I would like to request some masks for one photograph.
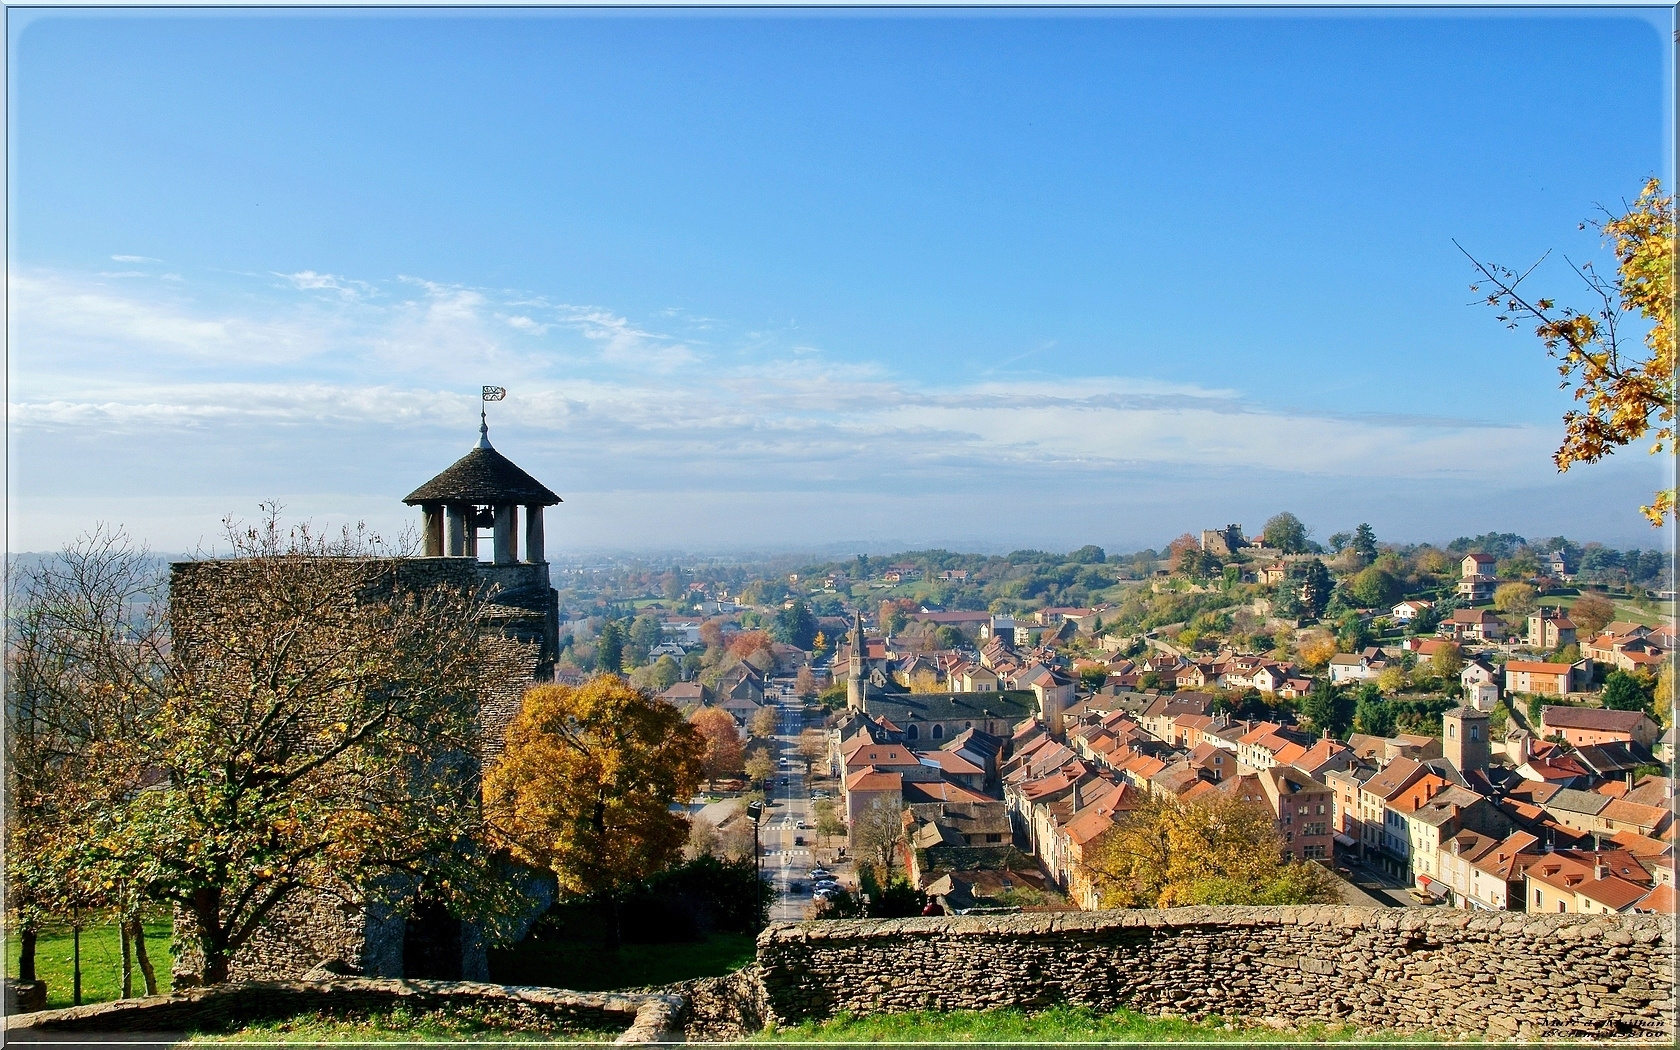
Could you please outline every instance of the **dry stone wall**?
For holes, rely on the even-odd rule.
[[[1105,1012],[1125,1007],[1151,1014],[1240,1017],[1291,1026],[1320,1022],[1394,1031],[1497,1038],[1625,1036],[1673,1038],[1675,918],[1656,915],[1591,916],[1337,907],[1203,908],[822,922],[769,927],[758,939],[758,965],[767,1019],[785,1025],[847,1011],[860,1014],[1004,1007],[1035,1010],[1066,1003]]]
[[[550,988],[515,987],[469,982],[344,979],[324,982],[251,982],[190,989],[179,993],[6,1017],[6,1033],[177,1032],[225,1030],[256,1021],[281,1019],[314,1012],[353,1019],[404,1008],[413,1013],[478,1008],[494,1014],[513,1029],[595,1033],[619,1032],[617,1043],[670,1041],[679,1035],[684,1003],[675,996],[654,994],[582,993]]]

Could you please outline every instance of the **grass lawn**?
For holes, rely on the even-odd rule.
[[[603,991],[665,984],[702,977],[722,975],[751,963],[755,956],[756,936],[748,934],[714,934],[704,941],[648,945],[623,944],[615,955],[593,940],[524,941],[510,948],[493,950],[489,954],[490,978],[496,983],[558,987],[580,991]]]
[[[115,923],[85,928],[81,934],[81,966],[84,1004],[117,999],[121,988],[121,954],[119,933]],[[48,984],[48,1008],[72,1006],[72,936],[69,928],[49,928],[42,931],[37,941],[36,956],[37,976]],[[145,924],[147,953],[157,978],[160,992],[169,992],[170,986],[172,925],[167,920]],[[6,943],[6,975],[15,979],[18,975],[20,945],[9,928]],[[145,994],[143,977],[136,965],[133,977],[133,992],[138,995]]]
[[[1148,1016],[1128,1011],[1100,1015],[1084,1008],[1058,1007],[1034,1015],[1011,1009],[983,1011],[920,1012],[859,1017],[842,1015],[823,1023],[809,1023],[765,1033],[752,1041],[797,1042],[845,1041],[958,1043],[965,1042],[1146,1042],[1155,1041],[1262,1042],[1291,1043],[1372,1039],[1395,1041],[1394,1035],[1361,1035],[1351,1027],[1312,1026],[1287,1032],[1263,1026],[1213,1020],[1198,1022]],[[1427,1041],[1423,1035],[1402,1038],[1409,1041]]]
[[[620,1031],[573,1031],[521,1027],[491,1012],[478,1010],[433,1011],[417,1013],[401,1009],[362,1018],[344,1018],[318,1013],[306,1014],[284,1020],[247,1025],[231,1032],[195,1034],[191,1043],[269,1043],[469,1042],[478,1041],[511,1042],[585,1042],[612,1043]]]
[[[1611,601],[1618,620],[1640,623],[1650,627],[1657,627],[1666,623],[1670,610],[1664,608],[1666,603],[1652,602],[1660,611],[1640,607],[1627,599],[1613,597]],[[1547,596],[1536,600],[1540,605],[1559,605],[1567,608],[1580,599],[1581,595]]]

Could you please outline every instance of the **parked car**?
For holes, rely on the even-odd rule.
[[[809,826],[805,820],[799,820],[796,825],[797,828],[803,830],[808,830]]]
[[[823,867],[819,866],[811,869],[809,874],[813,879],[827,877],[833,875],[830,871]]]

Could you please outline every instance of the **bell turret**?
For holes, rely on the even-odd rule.
[[[543,508],[561,503],[561,498],[494,449],[489,440],[487,422],[481,419],[479,443],[457,462],[404,498],[403,503],[422,507],[424,556],[478,557],[478,530],[489,527],[493,534],[493,561],[499,565],[518,564],[518,509],[524,508],[526,541],[524,563],[544,564]]]

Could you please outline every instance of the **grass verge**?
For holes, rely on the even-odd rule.
[[[121,986],[121,955],[119,931],[115,923],[86,927],[81,934],[82,1004],[114,1000],[119,997]],[[47,983],[49,1009],[73,1006],[73,939],[70,929],[53,927],[41,930],[36,949],[36,976]],[[157,978],[160,993],[170,991],[172,925],[167,920],[145,924],[147,953]],[[5,946],[6,976],[17,978],[21,943],[14,937],[15,931],[9,928]],[[133,977],[133,994],[144,995],[143,977],[135,965]]]
[[[489,951],[490,980],[502,984],[550,986],[580,991],[603,991],[659,985],[723,974],[750,964],[755,956],[756,936],[749,934],[713,934],[703,941],[645,945],[624,943],[615,953],[590,940],[528,940],[508,948]]]
[[[1362,1034],[1352,1027],[1315,1025],[1287,1031],[1261,1025],[1215,1019],[1196,1021],[1151,1016],[1124,1010],[1102,1015],[1079,1007],[1057,1007],[1034,1014],[1012,1009],[919,1012],[861,1016],[842,1014],[828,1021],[769,1031],[751,1041],[795,1042],[969,1043],[973,1042],[1070,1043],[1075,1042],[1134,1043],[1170,1041],[1257,1043],[1345,1042],[1366,1039],[1397,1040],[1391,1035]],[[1429,1041],[1427,1036],[1409,1036],[1400,1041]]]
[[[533,1027],[528,1020],[518,1020],[483,1009],[461,1009],[415,1012],[400,1008],[389,1012],[352,1018],[322,1013],[305,1014],[282,1020],[249,1024],[231,1031],[196,1033],[188,1041],[194,1044],[231,1043],[297,1043],[301,1044],[399,1042],[583,1042],[612,1043],[620,1031],[567,1030],[557,1025]]]

